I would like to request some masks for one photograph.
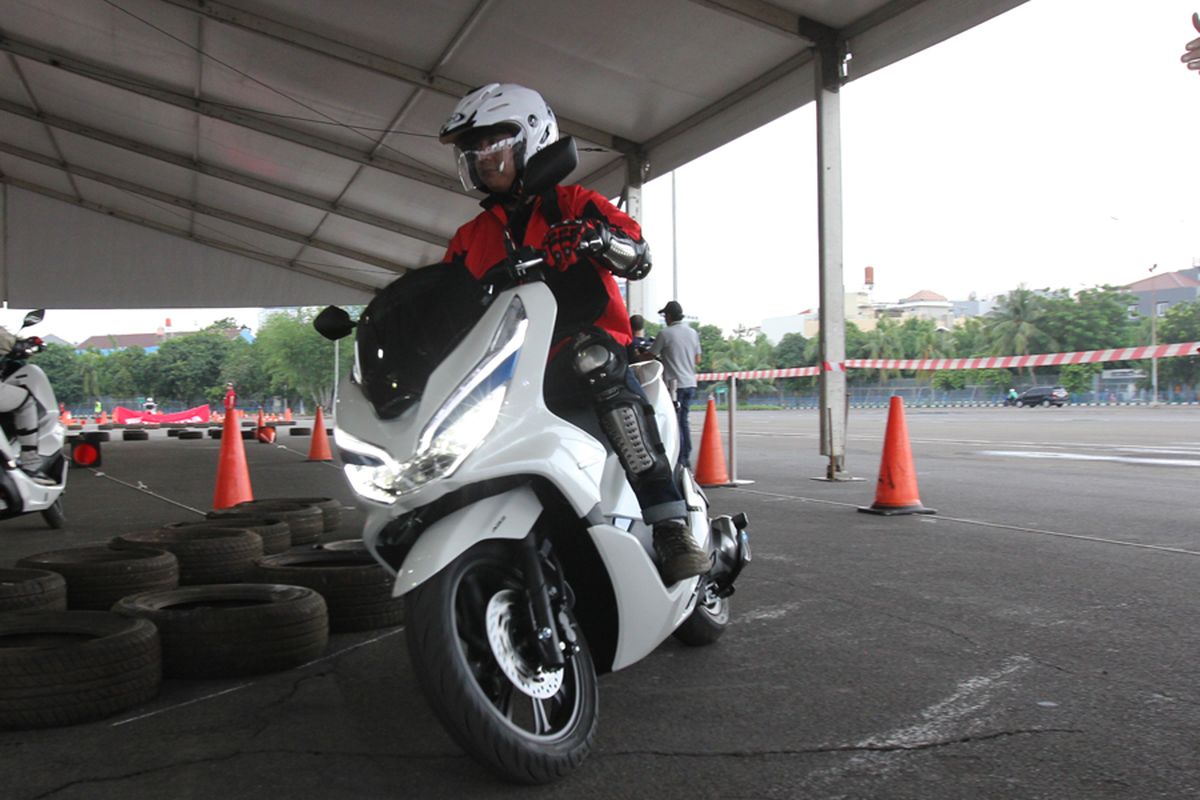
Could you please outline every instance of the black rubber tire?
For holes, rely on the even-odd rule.
[[[181,430],[177,428],[168,428],[166,431],[166,435],[170,438],[175,438],[179,436]]]
[[[730,621],[730,598],[725,598],[715,598],[715,602],[708,606],[699,601],[691,614],[673,633],[674,637],[688,646],[705,646],[715,643],[725,631]]]
[[[567,716],[558,735],[539,738],[510,721],[479,684],[472,668],[488,672],[483,679],[500,695],[495,702],[503,702],[506,686],[510,697],[522,702],[533,700],[513,687],[497,666],[491,650],[466,645],[458,633],[457,592],[467,578],[485,599],[502,589],[520,589],[522,580],[510,543],[487,541],[474,546],[439,573],[406,595],[406,637],[415,673],[434,712],[455,741],[473,757],[511,781],[528,784],[546,783],[559,779],[580,765],[591,749],[598,716],[598,692],[594,665],[583,637],[579,636],[580,652],[567,662],[563,684],[556,696],[572,702],[544,709],[543,716],[557,723],[565,710]],[[487,636],[481,629],[472,635],[476,642]]]
[[[0,568],[0,612],[51,610],[67,610],[67,587],[65,579],[60,574],[43,569],[21,568]]]
[[[219,519],[225,516],[250,514],[255,515],[267,515],[284,519],[290,527],[293,546],[310,545],[319,541],[324,525],[324,516],[322,511],[316,507],[291,503],[284,503],[277,501],[264,500],[260,501],[248,501],[237,504],[231,508],[208,512],[207,516],[211,519]]]
[[[328,622],[325,602],[317,591],[304,587],[264,584],[233,584],[192,587],[134,595],[121,599],[112,610],[124,616],[148,619],[158,628],[162,640],[163,670],[168,677],[189,678],[225,678],[273,672],[301,665],[321,656],[328,643]]]
[[[1046,399],[1041,402],[1042,407],[1048,408],[1051,404],[1050,400]]]
[[[223,428],[212,428],[208,430],[208,435],[210,438],[218,440],[222,438]]]
[[[253,429],[243,429],[241,432],[241,437],[243,441],[256,441],[256,431]]]
[[[31,728],[67,725],[104,718],[148,701],[157,695],[163,675],[159,635],[154,625],[144,620],[131,620],[103,611],[43,611],[0,615],[0,728]]]
[[[183,430],[178,433],[177,438],[181,440],[194,440],[203,438],[203,432],[198,430]]]
[[[260,503],[282,503],[316,507],[322,511],[323,532],[331,532],[336,531],[340,524],[341,518],[342,502],[331,497],[275,497],[271,498],[263,498],[251,502]]]
[[[153,590],[175,588],[179,581],[179,562],[173,554],[160,549],[146,548],[116,550],[101,546],[91,546],[50,551],[26,557],[17,562],[16,566],[53,571],[63,576],[67,584],[67,604],[69,609],[107,610],[124,595]]]
[[[56,530],[64,528],[66,524],[66,519],[62,495],[60,495],[51,506],[41,512],[43,518],[49,527]]]
[[[218,528],[247,530],[259,535],[262,540],[263,555],[268,556],[288,551],[292,545],[290,526],[283,518],[248,514],[240,516],[225,516],[218,519],[204,519],[170,524],[162,526],[161,530],[189,530]]]
[[[86,432],[82,433],[82,437],[83,441],[94,443],[99,442],[105,442],[110,441],[111,435],[108,430],[98,430],[96,431]]]
[[[311,427],[292,427],[289,431],[289,436],[306,436],[311,435],[312,431]]]
[[[125,430],[122,437],[124,441],[144,441],[149,439],[149,432],[145,430]]]
[[[255,560],[263,555],[262,537],[250,531],[234,528],[209,527],[195,530],[155,530],[127,533],[113,538],[109,545],[116,549],[153,547],[173,553],[179,561],[179,586],[237,583],[244,580],[252,573]]]
[[[320,592],[326,602],[331,632],[363,631],[399,625],[404,622],[404,599],[392,597],[394,581],[388,572],[366,552],[314,550],[263,557],[256,562],[256,576],[261,582],[305,586]]]

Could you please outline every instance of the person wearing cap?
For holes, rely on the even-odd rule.
[[[662,580],[668,585],[709,571],[710,557],[692,539],[686,507],[655,421],[654,410],[627,363],[632,337],[628,312],[614,275],[636,281],[648,275],[652,261],[638,223],[598,193],[578,185],[553,186],[532,195],[526,192],[522,180],[527,161],[560,138],[555,115],[538,92],[515,84],[492,83],[467,92],[441,128],[438,141],[454,146],[459,175],[465,189],[485,192],[482,212],[457,230],[442,261],[462,265],[478,280],[516,249],[526,245],[545,252],[545,281],[559,305],[546,381],[548,405],[551,392],[564,391],[570,402],[591,404],[641,506],[643,519],[651,527]]]
[[[690,464],[691,440],[688,413],[697,388],[696,369],[701,361],[702,350],[699,336],[696,330],[683,322],[683,312],[680,303],[672,299],[659,312],[665,319],[668,325],[656,336],[649,353],[663,361],[667,388],[672,391],[676,405],[680,435],[680,462]]]

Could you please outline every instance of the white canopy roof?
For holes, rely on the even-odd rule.
[[[614,197],[621,191],[629,163],[643,163],[647,181],[813,100],[813,42],[829,36],[850,55],[847,78],[853,80],[967,29],[1022,2],[1018,0],[369,0],[338,3],[310,0],[0,0],[0,295],[12,305],[74,308],[267,306],[361,302],[404,270],[437,261],[454,230],[477,211],[476,200],[459,187],[449,152],[433,136],[465,90],[490,81],[517,82],[540,90],[583,150],[575,179]]]

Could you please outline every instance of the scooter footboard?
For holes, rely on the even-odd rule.
[[[531,488],[523,486],[479,500],[447,515],[422,532],[398,569],[392,595],[398,598],[439,572],[475,544],[490,539],[523,539],[529,534],[543,510],[543,505]]]

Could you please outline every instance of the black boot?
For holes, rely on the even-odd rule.
[[[692,537],[691,532],[683,520],[673,519],[655,523],[653,534],[654,546],[660,561],[660,573],[665,585],[669,586],[681,580],[706,573],[712,567],[709,555],[699,548]]]

